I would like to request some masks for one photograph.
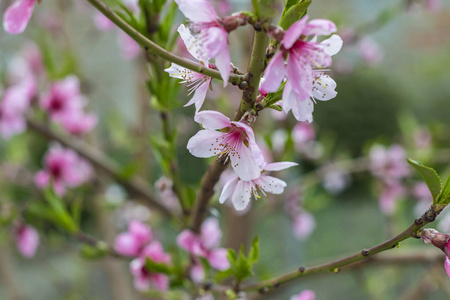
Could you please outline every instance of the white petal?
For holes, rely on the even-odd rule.
[[[299,165],[298,164],[293,162],[277,162],[275,163],[270,163],[266,165],[264,169],[267,171],[278,171],[282,170],[295,166]]]
[[[201,107],[206,97],[206,96],[211,80],[207,80],[206,82],[197,87],[192,98],[191,99],[188,103],[183,106],[185,107],[191,105],[195,103],[196,110],[196,114],[197,114]]]
[[[210,130],[202,130],[188,140],[187,148],[192,155],[198,157],[204,158],[209,157],[220,154],[222,150],[219,145],[222,140],[224,133],[216,131]]]
[[[332,99],[336,97],[337,93],[335,90],[336,86],[336,82],[329,76],[327,75],[321,74],[314,79],[313,86],[312,97],[313,97],[318,100],[325,101]]]
[[[177,30],[179,33],[186,47],[186,48],[193,57],[200,61],[207,61],[207,57],[204,56],[201,47],[199,47],[200,43],[198,43],[197,39],[193,36],[188,28],[183,24],[181,24],[178,28]]]
[[[231,124],[230,119],[219,112],[215,111],[208,110],[197,113],[194,118],[195,122],[199,123],[200,124],[206,129],[213,130],[222,129],[227,127],[231,127]]]
[[[219,198],[219,202],[222,204],[232,195],[236,188],[236,186],[238,182],[238,177],[236,176],[234,176],[231,180],[227,182],[223,188],[222,192]]]
[[[217,15],[214,10],[211,4],[206,0],[175,0],[183,14],[194,23],[200,22],[200,23],[204,22],[207,23],[215,21]]]
[[[320,44],[325,52],[327,54],[331,56],[335,55],[336,54],[341,50],[343,43],[343,42],[342,38],[338,35],[335,34],[330,37],[330,38],[323,41]]]
[[[241,180],[250,180],[255,179],[259,177],[261,171],[258,165],[253,158],[252,151],[243,144],[239,148],[241,149],[236,149],[236,153],[230,155],[231,164],[234,170]]]
[[[251,197],[252,189],[252,183],[248,181],[246,181],[240,180],[237,184],[234,192],[232,196],[232,202],[235,209],[239,211],[244,210],[247,206],[250,201]]]
[[[261,175],[261,176],[256,182],[261,189],[266,192],[274,194],[279,194],[283,193],[284,189],[287,185],[284,181],[274,177],[270,176]]]
[[[165,69],[164,71],[168,73],[170,77],[185,80],[190,76],[186,75],[193,72],[176,64],[172,63],[170,67]]]
[[[308,100],[299,100],[294,102],[294,106],[292,107],[292,111],[294,115],[295,118],[299,121],[308,121],[310,124],[313,120],[313,118],[312,113],[314,109],[314,105],[311,99],[306,99]]]

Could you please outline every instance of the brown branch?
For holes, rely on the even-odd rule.
[[[53,131],[49,128],[36,122],[29,117],[27,117],[27,123],[29,128],[51,140],[55,140],[64,146],[73,150],[86,159],[96,167],[102,170],[120,183],[131,193],[139,197],[137,199],[145,205],[157,210],[168,217],[175,217],[169,208],[168,208],[155,199],[147,183],[143,178],[135,176],[129,179],[125,179],[121,176],[119,168],[115,163],[96,149],[83,142],[81,139],[69,138]]]

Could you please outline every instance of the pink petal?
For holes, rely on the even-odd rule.
[[[228,83],[230,72],[230,65],[231,67],[230,56],[227,41],[227,33],[224,29],[217,27],[210,27],[205,35],[207,35],[206,43],[204,43],[204,47],[207,52],[209,58],[215,58],[215,62],[218,69],[224,82],[224,88]]]
[[[169,278],[167,275],[161,274],[151,274],[150,277],[151,284],[153,285],[155,289],[162,291],[164,291],[168,290],[169,286]]]
[[[291,25],[288,30],[287,29],[283,38],[283,44],[284,48],[288,49],[292,47],[292,46],[302,34],[305,28],[307,20],[308,20],[308,16],[306,15],[300,20]]]
[[[156,262],[163,263],[170,263],[171,261],[170,255],[164,252],[164,250],[160,242],[156,241],[153,241],[143,249],[141,253],[141,256],[145,257],[149,257],[151,259]]]
[[[263,168],[267,171],[278,171],[282,170],[295,166],[299,165],[298,164],[293,162],[277,162],[275,163],[270,163],[268,164]]]
[[[209,253],[208,257],[208,261],[212,267],[220,271],[226,270],[230,268],[230,266],[229,262],[227,258],[227,250],[223,248],[220,248],[213,250]]]
[[[299,56],[299,53],[291,52],[286,66],[286,71],[288,79],[292,87],[293,91],[299,95],[304,99],[309,98],[312,90],[313,76],[313,72],[310,64],[306,62],[303,58]]]
[[[295,217],[293,227],[293,231],[296,238],[302,240],[308,238],[316,227],[316,222],[312,214],[311,214],[307,212],[303,212],[301,213]]]
[[[43,189],[49,185],[50,178],[50,174],[43,170],[42,170],[38,172],[37,172],[34,177],[34,182],[36,186],[40,189]]]
[[[137,57],[141,52],[141,46],[132,38],[127,34],[120,30],[119,35],[119,44],[121,48],[121,53],[122,57],[126,60],[131,60]]]
[[[16,236],[16,242],[18,251],[26,258],[30,258],[34,256],[37,248],[39,244],[39,235],[36,229],[29,225],[22,225],[17,229]]]
[[[332,21],[324,19],[314,19],[309,22],[306,26],[303,32],[304,35],[307,36],[316,35],[314,36],[321,35],[329,35],[337,30],[336,26]]]
[[[6,9],[4,16],[3,24],[5,31],[11,34],[18,34],[23,32],[27,26],[30,19],[32,15],[34,7],[36,0],[17,0],[10,6]]]
[[[177,30],[185,45],[188,52],[195,58],[200,61],[205,62],[209,59],[208,58],[204,56],[203,51],[199,46],[200,44],[194,37],[191,33],[189,29],[183,24],[181,24],[178,28]]]
[[[94,23],[97,29],[101,30],[102,31],[107,31],[112,29],[115,28],[115,24],[106,17],[106,16],[99,12],[95,12],[97,13],[94,16]]]
[[[449,278],[450,276],[450,261],[449,257],[446,256],[444,265],[445,267],[446,272]]]
[[[177,240],[177,245],[188,252],[193,253],[193,250],[199,242],[199,237],[189,230],[184,230],[178,235]]]
[[[217,15],[209,1],[205,0],[175,0],[183,14],[191,21],[195,23],[207,23],[215,21]]]
[[[220,144],[225,134],[225,133],[209,130],[202,130],[188,140],[187,148],[192,155],[197,157],[204,158],[213,156],[221,154],[222,148]]]
[[[236,176],[234,176],[231,180],[227,182],[223,188],[222,192],[219,198],[219,202],[222,204],[223,203],[232,195],[236,188],[236,186],[238,182],[238,177]]]
[[[115,238],[114,249],[120,254],[127,256],[137,256],[139,253],[140,249],[142,245],[138,239],[133,235],[127,232],[125,233],[121,233]]]
[[[237,184],[234,192],[232,196],[232,202],[235,209],[239,211],[244,210],[248,205],[250,201],[252,190],[252,186],[251,182],[240,180]]]
[[[269,62],[265,70],[264,74],[265,79],[260,88],[265,91],[269,93],[276,92],[278,89],[285,76],[286,71],[285,70],[285,65],[282,51],[279,51]]]
[[[205,274],[203,266],[201,264],[197,263],[191,268],[190,272],[190,276],[193,281],[197,283],[199,283],[203,282],[205,278]]]
[[[137,220],[132,220],[129,224],[129,233],[133,235],[140,243],[142,246],[150,241],[152,237],[152,233],[150,228],[145,224],[144,224]]]
[[[211,249],[220,245],[220,241],[222,236],[222,233],[220,229],[218,220],[215,218],[207,218],[203,223],[201,227],[201,234],[200,234],[203,245],[206,249]]]
[[[304,291],[297,295],[291,296],[290,300],[314,300],[315,298],[315,292],[311,290],[304,290]]]
[[[207,110],[205,111],[200,112],[194,116],[194,121],[202,125],[205,129],[212,130],[216,130],[231,127],[231,124],[230,119],[221,113],[216,111]]]

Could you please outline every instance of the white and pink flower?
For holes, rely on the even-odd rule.
[[[219,225],[218,220],[214,218],[209,218],[204,221],[201,227],[200,234],[196,234],[189,230],[185,230],[180,233],[177,238],[177,242],[178,246],[195,256],[205,258],[212,267],[218,270],[227,270],[230,266],[226,256],[228,251],[224,248],[219,248],[222,235]],[[200,278],[202,274],[201,265],[197,264],[197,267],[191,270],[191,277],[198,279]]]
[[[198,47],[202,52],[202,56],[208,59],[215,59],[215,63],[224,81],[224,86],[226,86],[228,82],[231,69],[230,57],[227,38],[228,38],[228,34],[223,24],[210,3],[206,0],[175,0],[183,14],[193,23],[189,24],[195,33],[196,31]]]
[[[206,129],[200,131],[188,141],[187,148],[192,155],[203,158],[217,155],[220,157],[225,156],[230,159],[232,167],[240,179],[245,180],[251,180],[259,177],[261,170],[259,166],[259,160],[262,156],[261,151],[256,143],[252,128],[242,122],[238,122],[232,121],[221,113],[214,111],[202,111],[195,115],[194,120],[202,125]]]
[[[168,289],[169,285],[169,277],[162,273],[156,273],[149,270],[146,266],[146,260],[150,258],[153,262],[167,264],[167,265],[171,264],[171,258],[169,254],[165,253],[163,248],[161,244],[157,241],[153,241],[144,248],[141,252],[138,258],[131,261],[130,266],[130,270],[134,278],[134,285],[136,289],[140,291],[145,291],[154,288],[158,290],[164,291]]]
[[[315,38],[309,40],[299,39],[308,36],[328,35],[336,31],[336,27],[334,23],[328,20],[316,19],[307,23],[308,17],[307,15],[300,20],[293,24],[285,33],[281,43],[281,49],[270,61],[265,71],[265,80],[261,87],[262,90],[269,92],[276,92],[285,77],[287,78],[283,93],[283,110],[287,113],[292,109],[293,113],[297,120],[312,122],[312,114],[314,106],[313,98],[323,101],[329,100],[335,97],[337,93],[334,91],[336,84],[330,77],[321,72],[314,70],[330,67],[332,62],[331,56],[335,55],[342,48],[342,39],[337,35],[333,35],[328,39],[318,43]],[[285,64],[285,57],[288,58]]]
[[[179,83],[186,84],[188,91],[188,95],[194,93],[192,98],[184,107],[195,104],[197,114],[203,104],[206,97],[206,94],[210,86],[212,78],[182,67],[176,64],[172,63],[170,68],[165,69],[165,72],[169,73],[169,76],[183,80]],[[177,29],[189,53],[202,64],[209,67],[208,57],[203,56],[197,40],[193,37],[188,28],[187,28],[182,24]]]
[[[70,149],[66,149],[59,146],[53,146],[46,154],[44,158],[44,169],[36,173],[34,179],[36,186],[41,189],[48,187],[51,184],[57,195],[62,196],[65,194],[67,188],[74,188],[79,186],[90,180],[93,174],[93,170],[89,163],[80,157],[79,157],[77,153]]]
[[[301,294],[291,296],[290,299],[291,300],[314,300],[316,296],[314,291],[310,290],[305,290],[300,293]]]
[[[244,180],[236,175],[229,181],[225,185],[220,196],[219,201],[220,203],[224,203],[230,197],[234,207],[238,211],[244,210],[248,205],[253,195],[256,200],[260,198],[258,191],[266,195],[266,193],[278,194],[282,194],[287,184],[282,180],[265,174],[266,171],[279,171],[297,165],[296,163],[290,162],[269,163],[262,167],[262,170],[257,178],[250,180]]]
[[[146,225],[136,220],[132,220],[128,226],[128,231],[118,234],[116,237],[114,245],[115,250],[120,254],[128,256],[138,256],[141,252],[144,246],[150,242],[152,238],[152,233],[150,228]]]

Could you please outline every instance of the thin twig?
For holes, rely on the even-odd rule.
[[[219,80],[222,80],[220,73],[216,70],[208,68],[203,65],[196,63],[192,61],[178,56],[164,49],[143,35],[138,31],[127,23],[109,7],[99,0],[86,0],[91,4],[106,17],[115,24],[132,38],[146,50],[171,62],[191,70]],[[230,74],[229,82],[237,86],[243,79],[243,75]]]
[[[46,126],[40,124],[28,117],[27,118],[28,127],[49,139],[54,140],[67,147],[75,151],[95,166],[102,170],[119,182],[130,192],[136,195],[143,204],[159,211],[166,216],[170,217],[174,217],[173,213],[165,206],[155,199],[145,180],[140,177],[133,177],[129,179],[124,179],[121,175],[118,166],[112,161],[94,148],[85,143],[80,139],[69,138],[53,131]]]

